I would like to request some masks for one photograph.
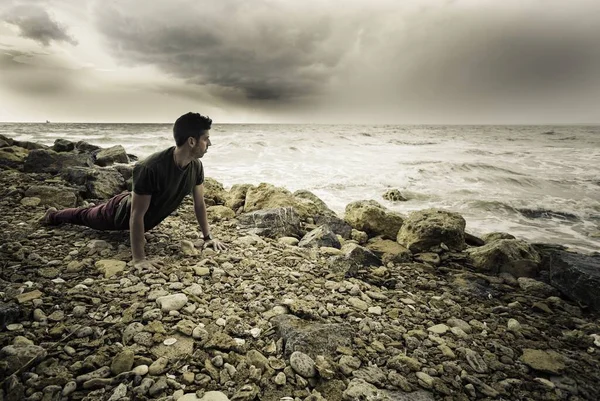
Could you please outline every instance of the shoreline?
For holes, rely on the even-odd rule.
[[[230,250],[219,254],[194,247],[200,237],[189,199],[172,216],[146,234],[148,255],[166,261],[165,270],[137,272],[129,266],[128,233],[102,232],[76,226],[40,227],[35,222],[51,203],[90,202],[118,187],[125,189],[131,165],[76,165],[123,179],[115,182],[90,173],[77,184],[65,180],[65,163],[90,151],[63,150],[54,155],[63,165],[31,160],[34,143],[11,144],[0,136],[0,181],[4,189],[0,199],[1,277],[0,378],[4,399],[42,399],[45,394],[60,394],[73,400],[142,397],[169,400],[277,400],[290,396],[292,400],[415,399],[431,400],[516,399],[594,400],[600,398],[600,328],[596,304],[583,305],[580,291],[567,298],[566,278],[557,275],[556,261],[596,261],[595,256],[570,253],[557,247],[529,244],[497,232],[484,240],[465,234],[463,217],[436,211],[405,217],[367,201],[356,203],[344,219],[336,218],[308,190],[294,193],[268,185],[238,186],[226,192],[216,180],[206,180],[209,215],[214,236],[229,243]],[[70,149],[65,140],[57,149]]]

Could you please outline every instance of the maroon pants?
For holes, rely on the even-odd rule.
[[[129,193],[124,193],[115,196],[107,201],[107,202],[91,208],[69,208],[55,212],[50,218],[52,224],[57,224],[66,223],[86,226],[98,230],[125,230],[129,228],[125,227],[117,227],[115,224],[115,215],[119,204]]]

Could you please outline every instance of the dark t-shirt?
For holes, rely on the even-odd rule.
[[[145,231],[152,229],[177,209],[186,195],[191,194],[194,187],[204,182],[204,175],[202,163],[196,158],[184,168],[180,168],[175,162],[173,155],[175,147],[171,147],[163,151],[155,153],[135,165],[133,171],[133,193],[140,195],[151,195],[151,201],[148,209],[144,217],[144,227]],[[115,223],[117,227],[128,228],[131,208],[131,194],[119,204],[115,217]]]

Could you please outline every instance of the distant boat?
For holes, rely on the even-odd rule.
[[[50,121],[48,120],[46,120],[46,123],[50,123]]]

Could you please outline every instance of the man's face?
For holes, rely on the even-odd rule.
[[[207,151],[209,146],[211,146],[209,131],[207,130],[202,132],[201,136],[197,139],[192,147],[192,152],[195,158],[202,158]]]

